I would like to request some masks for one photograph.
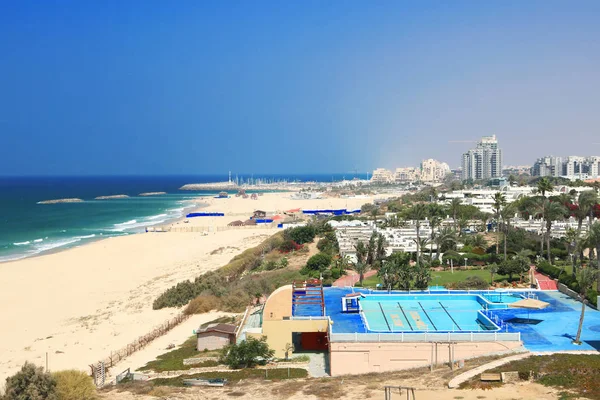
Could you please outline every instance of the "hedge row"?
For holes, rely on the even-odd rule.
[[[560,268],[556,267],[545,261],[542,261],[537,266],[537,270],[550,277],[554,279],[558,279],[558,281],[566,286],[570,289],[579,294],[581,289],[579,283],[576,278],[564,271]],[[594,289],[589,289],[586,294],[586,299],[597,308],[597,300],[598,292]]]

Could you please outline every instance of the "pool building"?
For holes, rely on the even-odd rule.
[[[246,337],[265,337],[277,357],[283,357],[293,345],[293,352],[318,351],[327,353],[329,372],[332,376],[361,373],[389,371],[458,361],[475,357],[523,349],[535,351],[580,350],[597,350],[597,332],[600,331],[600,312],[592,309],[587,310],[581,346],[571,344],[576,331],[582,304],[557,291],[545,292],[536,290],[462,291],[434,290],[415,292],[381,291],[353,288],[322,287],[319,280],[298,282],[278,288],[269,297],[264,305],[261,328],[244,331]],[[519,308],[529,303],[547,304],[543,310]]]

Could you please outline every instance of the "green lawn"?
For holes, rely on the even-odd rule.
[[[195,357],[219,357],[219,351],[199,352],[196,350],[197,338],[196,336],[191,336],[178,348],[158,356],[156,360],[148,362],[145,366],[139,369],[143,371],[150,370],[157,372],[184,370],[193,368],[217,366],[219,363],[211,359],[199,364],[187,365],[182,364],[184,359]]]
[[[429,286],[438,285],[443,286],[448,283],[453,282],[458,282],[463,281],[470,277],[476,276],[481,278],[488,282],[491,277],[489,271],[485,270],[457,270],[455,269],[453,273],[450,271],[436,271],[432,272],[432,278]],[[363,287],[373,287],[382,282],[377,275],[368,278],[363,281]],[[500,282],[504,280],[508,280],[508,277],[495,274],[494,279],[495,282]]]

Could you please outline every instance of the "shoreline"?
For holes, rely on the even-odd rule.
[[[14,259],[0,260],[0,266],[10,263],[39,257],[47,255],[54,254],[92,244],[99,241],[144,233],[151,233],[144,230],[148,227],[161,226],[161,225],[168,226],[182,221],[185,219],[185,215],[190,211],[194,211],[203,209],[209,204],[205,203],[198,203],[197,201],[204,198],[204,196],[200,196],[192,200],[187,200],[194,205],[188,206],[183,206],[182,216],[174,217],[161,222],[153,223],[151,221],[144,227],[135,228],[130,231],[123,230],[119,235],[116,231],[111,235],[104,235],[101,233],[94,233],[94,237],[85,238],[73,243],[55,247],[47,250],[44,250],[34,254],[21,256],[16,255]],[[73,240],[78,236],[72,236]],[[137,217],[140,218],[148,218],[146,217]]]
[[[181,282],[222,267],[234,257],[249,248],[256,246],[280,229],[263,226],[257,228],[180,232],[149,232],[143,235],[133,234],[99,240],[38,257],[32,257],[0,264],[0,281],[4,285],[0,295],[0,303],[11,306],[3,308],[2,323],[11,328],[3,330],[0,342],[0,386],[27,361],[43,367],[48,353],[50,370],[76,369],[88,371],[89,365],[120,349],[180,312],[182,308],[151,309],[153,302],[165,290]],[[230,220],[248,218],[257,208],[271,213],[297,208],[329,208],[354,207],[372,200],[367,198],[348,199],[332,198],[301,200],[290,199],[288,193],[268,193],[254,200],[235,197],[220,199],[201,197],[193,205],[204,210],[223,212],[230,217],[190,218],[189,226],[226,226]]]

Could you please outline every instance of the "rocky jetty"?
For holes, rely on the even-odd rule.
[[[62,199],[56,199],[40,201],[36,204],[50,204],[69,203],[77,203],[84,202],[84,200],[77,198],[66,198]]]
[[[233,182],[217,182],[215,183],[197,183],[187,184],[181,187],[179,190],[234,190],[239,187]]]
[[[95,200],[101,200],[118,199],[129,198],[129,196],[128,195],[120,194],[119,195],[115,195],[101,196],[96,197]]]
[[[139,196],[149,196],[164,195],[168,193],[166,192],[146,192],[144,193],[140,193]]]

